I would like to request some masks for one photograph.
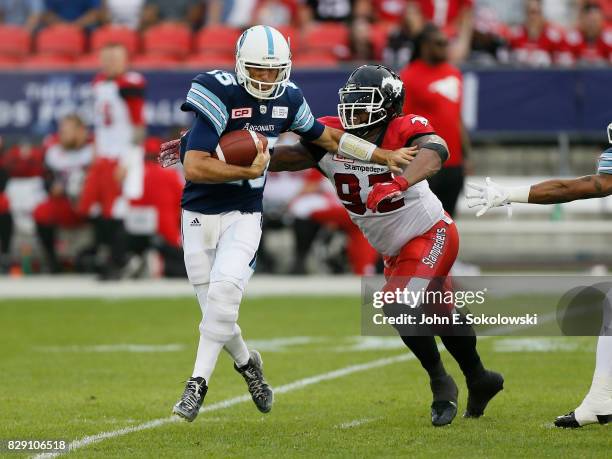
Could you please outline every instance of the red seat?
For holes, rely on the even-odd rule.
[[[72,67],[72,60],[68,57],[59,55],[47,54],[38,54],[40,55],[35,55],[29,58],[21,64],[21,68],[30,70],[47,69],[68,69]]]
[[[8,25],[2,25],[0,28],[0,54],[21,57],[22,57],[30,53],[31,47],[31,36],[28,31],[18,26]]]
[[[128,51],[131,56],[138,52],[139,48],[139,35],[133,30],[123,26],[115,25],[107,25],[97,29],[92,33],[91,40],[91,45],[92,51],[96,51],[108,44],[122,44]]]
[[[299,29],[291,26],[279,26],[278,30],[289,42],[290,46],[290,50],[294,53],[298,51],[302,47],[302,42]]]
[[[5,70],[11,70],[20,68],[21,61],[22,60],[13,56],[8,56],[0,55],[0,69]]]
[[[348,55],[349,43],[349,30],[343,23],[322,23],[314,26],[307,31],[304,37],[304,47],[309,50],[321,52],[326,52],[341,57],[345,57]]]
[[[188,27],[180,24],[172,23],[163,23],[150,28],[144,33],[143,42],[144,40],[144,49],[146,54],[161,54],[184,58],[191,51],[192,37],[191,32]]]
[[[312,52],[314,53],[301,54],[292,59],[293,67],[300,68],[327,68],[336,67],[338,64],[338,59],[335,57],[327,53],[316,53]]]
[[[207,70],[220,68],[223,69],[233,69],[235,66],[235,57],[230,55],[202,54],[198,54],[189,57],[182,63],[184,67],[194,69],[200,69]]]
[[[131,61],[131,67],[138,70],[149,69],[175,69],[180,67],[181,63],[177,58],[170,55],[156,54],[146,54],[137,56]]]
[[[196,34],[196,50],[201,53],[213,54],[232,55],[235,53],[236,43],[241,34],[241,30],[230,27],[218,25],[203,28]]]
[[[392,28],[394,28],[385,23],[380,23],[376,24],[372,24],[370,31],[370,40],[372,44],[374,50],[375,60],[382,60],[384,48],[385,48],[388,40],[388,36]]]
[[[92,54],[89,54],[81,56],[73,63],[74,67],[80,69],[97,69],[100,67],[99,56],[96,52]]]
[[[36,48],[38,53],[52,54],[68,56],[73,58],[84,52],[85,46],[85,35],[81,28],[71,25],[65,24],[61,24],[44,28],[36,37]]]

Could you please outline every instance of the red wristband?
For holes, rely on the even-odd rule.
[[[409,188],[410,185],[406,178],[402,176],[397,176],[394,178],[394,182],[399,186],[401,191],[404,191]]]

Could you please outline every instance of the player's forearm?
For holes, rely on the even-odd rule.
[[[364,161],[385,165],[387,164],[387,157],[389,150],[382,149],[367,141],[337,129],[326,126],[325,130],[320,138],[312,142],[316,145],[330,152],[337,152],[347,157]]]
[[[297,171],[307,169],[315,166],[316,164],[314,160],[300,143],[297,143],[293,145],[284,145],[275,147],[270,162],[268,170],[272,172],[291,171]]]
[[[573,179],[563,180],[559,179],[542,182],[530,187],[528,198],[528,203],[543,204],[563,203],[581,199],[598,198],[607,196],[612,194],[612,180],[605,176],[593,175]]]
[[[253,170],[249,167],[242,167],[228,164],[224,162],[206,155],[202,152],[196,151],[188,151],[185,156],[184,165],[184,172],[186,180],[196,183],[206,183],[210,184],[230,182],[237,180],[248,180],[256,178]]]
[[[442,160],[437,152],[429,149],[424,148],[419,151],[415,158],[406,168],[402,175],[408,182],[411,186],[421,181],[429,178],[436,174],[441,168],[442,164]]]

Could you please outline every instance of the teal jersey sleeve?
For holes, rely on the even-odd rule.
[[[229,99],[226,88],[218,82],[214,76],[209,74],[201,74],[193,79],[185,101],[181,107],[182,111],[192,111],[207,120],[214,128],[219,136],[226,129],[229,118],[227,106],[229,105]]]

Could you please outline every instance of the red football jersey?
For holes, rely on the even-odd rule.
[[[521,25],[511,29],[510,34],[510,45],[514,59],[520,63],[535,66],[548,66],[552,63],[568,63],[563,61],[563,53],[565,45],[563,37],[563,30],[550,24],[546,24],[538,37],[534,39],[530,38],[525,27]]]
[[[456,32],[454,23],[458,18],[463,9],[468,8],[473,8],[474,4],[474,0],[410,0],[416,2],[420,8],[423,15],[426,21],[430,21],[445,30],[448,35],[453,36]]]
[[[416,113],[429,119],[436,128],[436,133],[442,137],[448,144],[450,156],[444,165],[446,167],[461,165],[463,161],[461,136],[462,75],[459,69],[448,63],[431,66],[420,60],[416,60],[402,70],[400,76],[404,83],[406,95],[403,113]]]
[[[612,28],[607,28],[601,34],[598,39],[592,42],[588,42],[581,31],[577,30],[571,30],[567,32],[566,37],[567,48],[573,61],[589,63],[612,63]]]

